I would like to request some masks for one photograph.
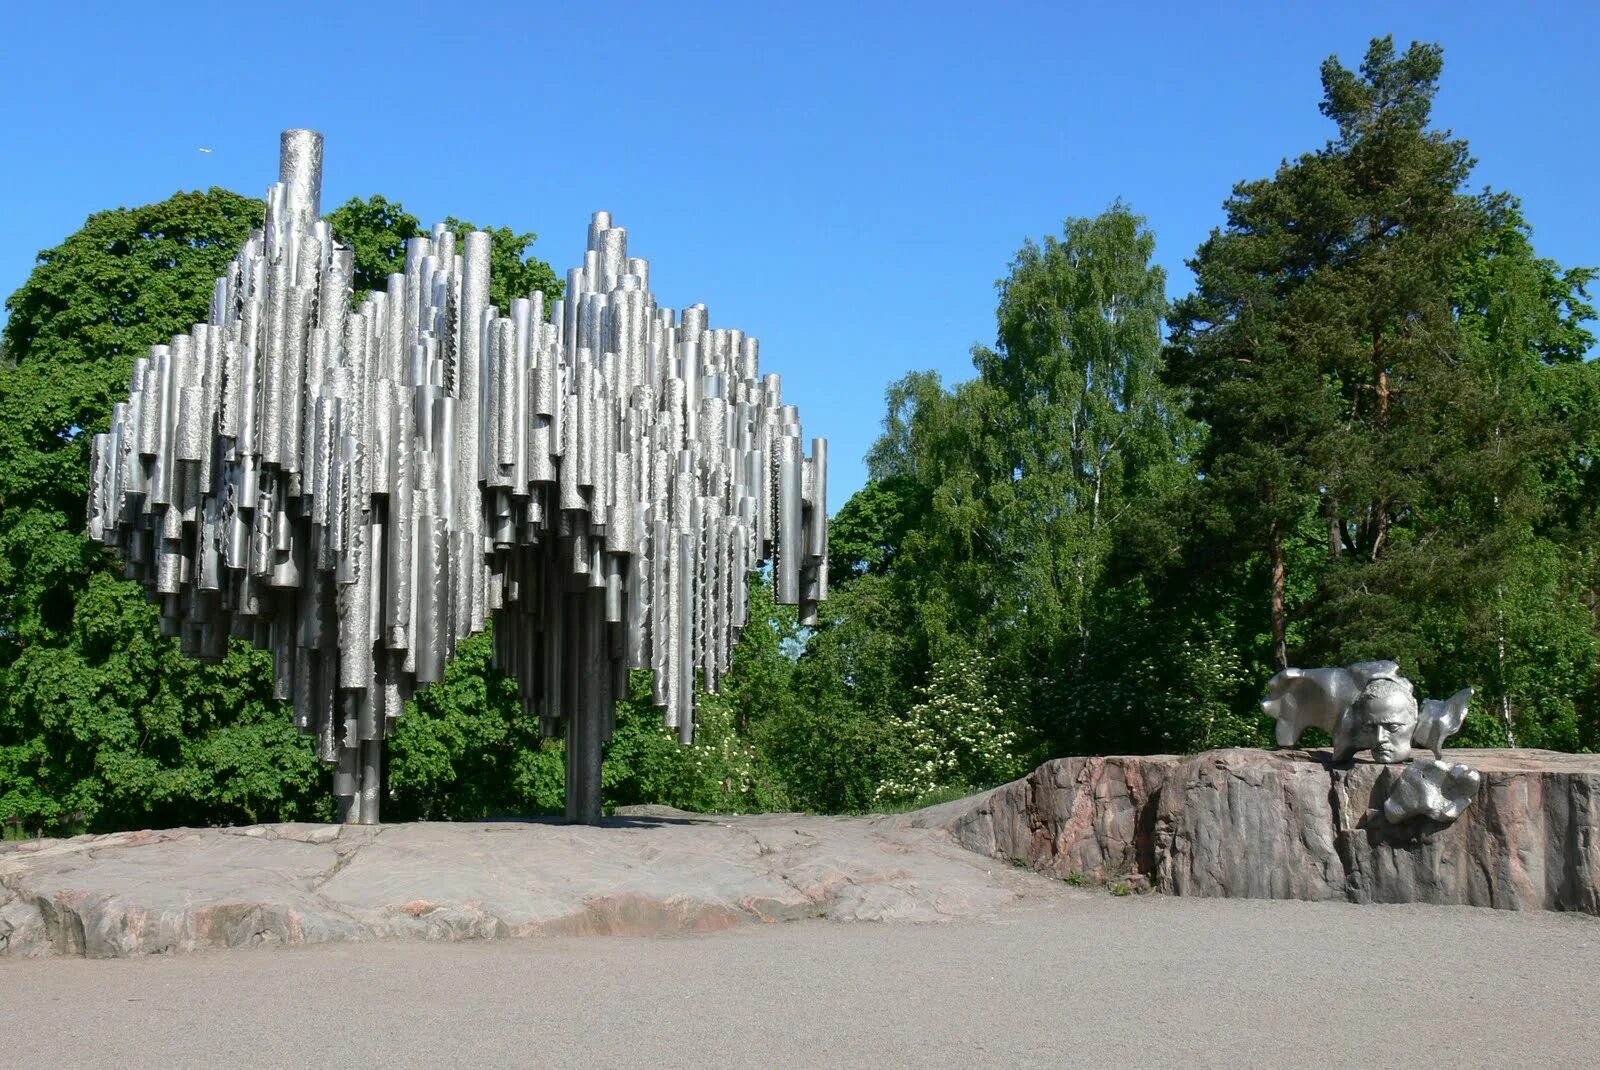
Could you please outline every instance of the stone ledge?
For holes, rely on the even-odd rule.
[[[0,844],[0,956],[77,955],[103,958],[221,948],[400,939],[458,940],[547,935],[682,933],[793,919],[935,922],[963,916],[988,916],[1019,898],[1065,894],[1064,886],[1010,866],[1000,867],[954,844],[946,831],[889,818],[834,818],[788,815],[707,818],[658,807],[617,816],[599,828],[528,822],[356,826],[280,825],[126,833]]]
[[[1108,882],[1139,877],[1173,895],[1448,904],[1600,912],[1600,757],[1533,751],[1451,751],[1484,774],[1479,796],[1451,827],[1391,827],[1381,813],[1394,768],[1364,762],[1335,767],[1327,751],[1229,749],[1197,755],[1058,759],[992,792],[910,814],[866,819],[782,815],[708,817],[643,807],[596,828],[517,822],[349,827],[295,824],[135,832],[0,844],[0,956],[73,955],[112,957],[220,948],[399,939],[455,940],[544,935],[675,933],[802,918],[924,922],[989,915],[1020,899],[1082,894],[1012,865],[993,866],[985,855],[1051,875]]]
[[[1144,875],[1158,891],[1177,895],[1489,906],[1502,909],[1600,911],[1600,757],[1531,750],[1447,750],[1446,760],[1464,762],[1484,774],[1477,798],[1459,821],[1445,828],[1420,820],[1393,827],[1381,812],[1397,768],[1365,761],[1335,766],[1328,750],[1259,750],[1234,748],[1185,757],[1171,755],[1057,759],[983,797],[945,805],[918,818],[947,827],[957,842],[983,854],[1015,860],[1060,878],[1079,873],[1097,881]]]

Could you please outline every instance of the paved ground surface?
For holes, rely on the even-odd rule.
[[[437,1067],[441,1066],[840,1067],[866,1066],[1592,1067],[1600,1063],[1593,1018],[1600,981],[1600,918],[1462,908],[1111,896],[1059,886],[1059,896],[1013,903],[986,920],[844,925],[807,921],[672,937],[578,937],[463,943],[388,942],[95,961],[71,958],[0,960],[0,1066],[244,1066]]]

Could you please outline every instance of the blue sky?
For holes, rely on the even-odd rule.
[[[970,376],[969,346],[993,340],[994,284],[1025,237],[1058,232],[1064,217],[1096,213],[1120,196],[1151,222],[1173,296],[1191,285],[1183,262],[1214,225],[1230,187],[1326,140],[1332,127],[1318,114],[1318,63],[1332,52],[1354,67],[1374,34],[1441,42],[1446,61],[1435,121],[1472,141],[1478,181],[1521,195],[1541,253],[1565,264],[1600,264],[1596,105],[1600,100],[1600,4],[1489,3],[1140,5],[1008,4],[670,6],[390,3],[134,4],[9,2],[0,11],[7,93],[0,115],[0,295],[23,282],[37,252],[76,230],[91,211],[216,185],[259,196],[275,177],[278,131],[308,125],[328,135],[324,206],[381,191],[430,223],[448,214],[540,233],[536,251],[563,272],[580,257],[589,213],[604,208],[629,229],[632,250],[652,260],[655,291],[670,306],[706,301],[714,322],[760,336],[764,367],[781,373],[810,433],[830,437],[834,509],[866,478],[861,458],[879,431],[884,387],[910,369],[935,368],[952,381]]]

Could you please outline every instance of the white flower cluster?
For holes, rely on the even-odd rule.
[[[904,749],[903,769],[880,784],[874,796],[879,803],[907,802],[944,788],[975,787],[1011,777],[1018,767],[1016,733],[1006,727],[1007,717],[1000,701],[988,688],[992,659],[975,653],[937,661],[928,684],[919,690],[920,700],[899,719],[895,731]]]
[[[757,788],[757,750],[754,741],[737,731],[735,709],[724,697],[701,694],[697,745],[683,752],[685,762],[696,774],[690,781],[695,787],[694,804],[707,812],[728,813],[752,812],[763,808]]]

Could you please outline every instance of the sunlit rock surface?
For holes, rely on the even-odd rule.
[[[532,822],[398,824],[378,827],[287,824],[127,833],[0,844],[0,956],[61,954],[112,957],[217,948],[401,939],[455,940],[550,935],[682,933],[793,919],[934,922],[956,917],[986,916],[1023,896],[1066,894],[1065,885],[963,850],[942,828],[918,827],[898,817],[857,818],[796,815],[705,817],[654,807],[608,819],[601,828]]]
[[[958,842],[984,854],[1022,861],[1048,874],[1106,880],[1141,874],[1160,892],[1182,895],[1478,905],[1506,909],[1600,911],[1600,756],[1529,750],[1450,750],[1446,761],[1467,764],[1482,774],[1476,796],[1452,825],[1420,817],[1393,823],[1383,810],[1405,768],[1364,761],[1336,766],[1326,750],[1223,749],[1192,756],[1059,758],[977,800],[948,804],[928,813],[947,825]]]

